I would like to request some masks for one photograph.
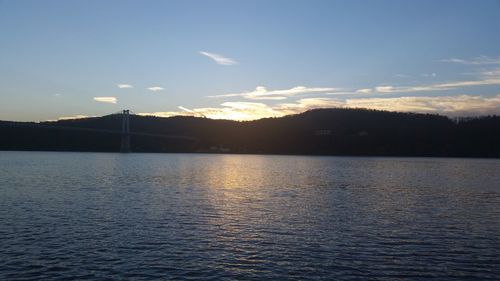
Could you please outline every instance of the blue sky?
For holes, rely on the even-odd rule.
[[[243,120],[290,114],[321,107],[363,107],[388,110],[440,113],[452,116],[463,115],[500,114],[500,1],[419,0],[415,1],[201,1],[50,1],[0,0],[0,120],[55,120],[62,117],[106,115],[127,108],[136,113],[169,116],[179,114]]]

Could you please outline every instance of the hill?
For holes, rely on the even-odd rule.
[[[465,157],[500,157],[500,116],[452,119],[438,115],[393,112],[358,109],[316,109],[301,114],[243,122],[182,116],[166,118],[130,115],[130,131],[135,132],[192,137],[196,140],[176,139],[169,139],[151,136],[131,136],[132,152],[207,152],[285,154],[395,156],[442,156]],[[67,151],[119,151],[121,135],[103,131],[121,129],[121,115],[109,115],[100,117],[37,123],[24,123],[0,121],[0,150],[44,150]],[[51,127],[68,128],[91,128],[104,130],[99,132],[81,130],[54,129]]]

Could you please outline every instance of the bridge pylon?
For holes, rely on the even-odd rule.
[[[122,122],[121,143],[121,147],[120,152],[125,153],[131,152],[130,145],[130,137],[129,114],[129,110],[123,110],[122,115]]]

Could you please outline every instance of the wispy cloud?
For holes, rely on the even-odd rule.
[[[488,76],[484,76],[481,80],[463,81],[456,81],[445,83],[434,84],[428,85],[406,86],[396,86],[386,85],[375,87],[375,91],[382,93],[402,93],[415,92],[432,91],[436,91],[449,90],[457,88],[475,86],[496,85],[500,85],[500,77],[493,75]]]
[[[116,104],[117,102],[117,98],[115,97],[94,97],[93,99],[98,102],[109,103]]]
[[[500,95],[489,97],[469,95],[460,95],[458,96],[450,96],[428,97],[423,96],[415,97],[378,98],[354,99],[349,99],[345,101],[345,107],[368,108],[381,110],[411,112],[430,113],[437,113],[452,116],[466,116],[473,115],[496,114],[500,114]]]
[[[234,65],[239,63],[232,59],[219,54],[202,51],[199,51],[198,53],[207,57],[211,59],[218,64],[223,65]]]
[[[196,113],[194,111],[182,106],[178,106],[178,108],[186,112],[192,113]]]
[[[195,116],[202,117],[206,117],[203,114],[187,108],[182,106],[179,106],[177,107],[185,112],[190,113]]]
[[[137,115],[146,116],[166,117],[183,116],[197,116],[194,114],[189,112],[181,111],[164,111],[160,112],[154,112],[140,113],[136,113]]]
[[[80,119],[85,118],[96,117],[96,116],[78,115],[75,115],[71,116],[63,116],[59,117],[56,119],[51,119],[45,120],[42,122],[54,122],[64,120]]]
[[[164,90],[164,88],[159,86],[155,86],[151,87],[148,87],[147,89],[154,92],[160,91]]]
[[[485,70],[480,73],[481,77],[483,77],[483,79],[499,78],[500,80],[500,68],[492,68],[494,69]]]
[[[318,93],[322,93],[335,92],[340,89],[334,88],[310,88],[302,86],[299,86],[288,89],[280,90],[269,90],[263,86],[258,86],[255,90],[251,91],[218,95],[212,96],[208,96],[213,98],[232,97],[243,97],[247,99],[260,100],[283,100],[291,96],[303,94]]]
[[[424,73],[420,75],[423,77],[428,77],[426,78],[431,77],[437,77],[437,74],[435,73]]]
[[[143,113],[139,113],[139,115],[150,115],[162,117],[181,116],[201,116],[213,119],[225,119],[242,121],[259,119],[269,117],[282,116],[282,113],[274,110],[264,103],[242,102],[226,102],[217,107],[196,108],[187,112],[184,107],[181,112],[163,112]]]
[[[356,90],[356,93],[367,94],[371,93],[373,90],[369,88],[363,88],[365,89],[360,89]]]
[[[138,115],[149,116],[165,117],[182,116],[184,116],[206,117],[200,112],[205,111],[207,110],[203,109],[199,110],[201,109],[192,110],[187,108],[183,106],[178,106],[178,108],[182,111],[177,111],[157,112],[141,113],[137,113]]]
[[[452,58],[440,60],[440,62],[451,63],[463,64],[470,65],[489,65],[500,64],[500,56],[496,57],[483,56],[479,56],[472,59],[468,59]]]
[[[117,84],[117,87],[121,89],[133,88],[133,86],[129,84]]]
[[[279,117],[291,114],[296,114],[309,110],[319,108],[364,108],[382,110],[408,112],[435,113],[453,116],[462,116],[492,114],[500,114],[500,94],[496,96],[490,97],[467,95],[431,97],[426,96],[414,97],[376,98],[356,98],[343,100],[331,98],[305,98],[289,103],[283,103],[272,106],[263,103],[245,102],[226,102],[221,104],[220,107],[200,108],[196,108],[188,111],[184,110],[179,112],[167,112],[139,113],[143,115],[152,115],[166,117],[178,115],[198,116],[202,115],[212,119],[251,120],[270,117]]]
[[[92,117],[94,116],[80,115],[75,115],[73,116],[68,116],[58,117],[57,120],[64,120],[79,119]]]

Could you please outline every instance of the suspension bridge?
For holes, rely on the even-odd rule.
[[[190,141],[196,141],[196,139],[192,137],[175,135],[159,134],[140,132],[130,131],[130,110],[124,110],[110,115],[121,115],[121,130],[102,129],[94,128],[89,128],[70,126],[51,125],[47,124],[33,123],[27,123],[11,122],[7,124],[3,124],[3,126],[30,128],[50,129],[55,130],[80,131],[94,132],[114,134],[121,134],[121,139],[120,152],[125,153],[132,152],[131,147],[131,136],[138,136],[158,138],[173,139],[183,140]]]

